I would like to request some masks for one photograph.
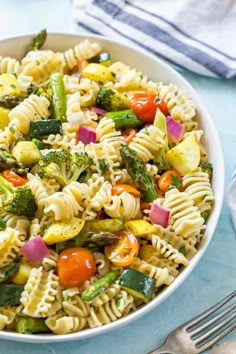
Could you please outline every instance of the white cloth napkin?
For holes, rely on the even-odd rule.
[[[121,42],[130,44],[148,51],[177,67],[205,75],[227,78],[236,77],[236,0],[220,0],[177,0],[173,1],[161,0],[74,0],[73,15],[77,31],[86,32],[108,36]]]

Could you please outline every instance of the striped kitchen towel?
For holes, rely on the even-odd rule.
[[[220,0],[177,0],[173,1],[161,0],[74,0],[73,15],[77,31],[103,35],[127,44],[141,48],[163,59],[176,67],[205,75],[226,78],[236,77],[236,0]]]
[[[235,232],[236,230],[236,167],[233,173],[232,178],[228,187],[227,194],[227,203],[229,208],[230,214],[234,226]]]

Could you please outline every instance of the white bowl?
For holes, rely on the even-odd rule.
[[[31,335],[5,331],[0,331],[0,338],[17,341],[38,343],[53,342],[61,342],[82,339],[104,333],[116,329],[133,321],[152,310],[175,291],[179,286],[193,270],[204,253],[209,244],[212,237],[218,221],[222,206],[224,193],[224,167],[223,156],[219,139],[218,134],[211,118],[204,104],[196,92],[188,82],[178,73],[168,65],[161,60],[154,56],[121,44],[121,43],[98,36],[92,35],[88,35],[49,33],[44,48],[49,48],[55,51],[62,51],[74,47],[78,42],[87,38],[97,42],[102,46],[102,50],[110,52],[112,56],[113,61],[117,60],[122,61],[136,68],[146,75],[152,80],[161,80],[168,83],[173,83],[179,88],[185,91],[190,95],[197,106],[198,112],[199,125],[204,131],[204,136],[203,141],[210,161],[213,165],[213,178],[212,183],[215,199],[214,207],[208,220],[205,235],[200,245],[197,253],[191,260],[188,266],[180,273],[172,284],[164,289],[157,297],[150,302],[133,313],[112,323],[96,328],[83,330],[79,332],[64,335],[44,334]],[[35,34],[20,36],[0,40],[0,56],[10,56],[14,58],[21,59],[25,53],[25,49],[29,47]]]

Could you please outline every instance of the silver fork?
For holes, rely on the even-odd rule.
[[[153,351],[147,354],[194,354],[201,353],[213,345],[229,333],[236,328],[236,303],[234,303],[222,310],[224,305],[236,296],[236,291],[235,291],[229,295],[212,307],[191,320],[182,325],[169,334],[164,344],[160,347]]]

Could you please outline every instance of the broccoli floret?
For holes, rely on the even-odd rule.
[[[213,170],[213,166],[212,164],[208,162],[200,161],[199,166],[202,170],[204,172],[208,173],[210,180],[212,177]]]
[[[6,194],[6,199],[2,201],[1,208],[2,209],[12,214],[20,216],[34,216],[37,209],[37,205],[36,205],[34,197],[30,188],[26,185],[21,186],[17,187],[14,187],[13,184],[6,180],[4,177],[0,176],[0,189]]]
[[[53,178],[57,180],[61,185],[61,186],[65,186],[69,184],[74,181],[77,181],[82,173],[90,168],[93,162],[93,160],[89,157],[87,153],[78,153],[76,152],[72,153],[66,150],[62,150],[58,151],[52,151],[50,152],[39,160],[39,164],[40,168],[37,173],[41,178]]]
[[[128,99],[126,95],[118,92],[110,88],[105,87],[101,87],[98,93],[96,100],[96,105],[108,111],[117,111],[127,109],[129,108]]]

